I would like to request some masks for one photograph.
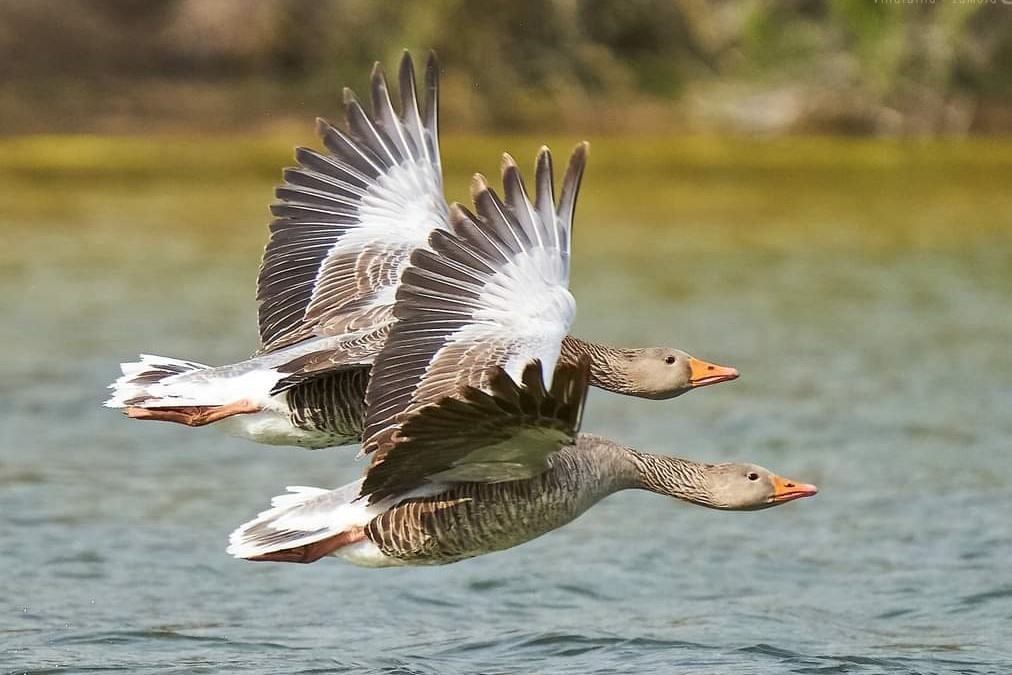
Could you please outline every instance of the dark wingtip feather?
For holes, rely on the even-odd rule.
[[[370,89],[372,100],[373,111],[374,115],[378,114],[385,101],[389,101],[387,90],[387,83],[381,62],[375,60],[370,75]]]
[[[441,161],[439,149],[438,108],[439,74],[439,63],[434,51],[430,51],[426,62],[425,77],[424,112],[421,113],[422,124],[426,132],[425,146],[428,157],[437,174],[441,176]]]
[[[329,138],[336,135],[339,136],[343,136],[343,132],[339,128],[325,120],[319,118],[317,128],[318,136],[326,143]]]
[[[434,52],[430,52],[426,63],[425,78],[426,95],[425,98],[425,118],[426,126],[433,135],[436,135],[438,131],[438,101],[439,73],[440,69],[438,61]]]
[[[344,87],[342,91],[342,99],[344,104],[347,105],[357,103],[357,99],[355,94],[353,90],[348,87]]]
[[[450,205],[449,212],[451,226],[456,227],[468,222],[475,222],[476,218],[472,212],[459,202],[454,202]]]
[[[566,192],[566,186],[575,182],[575,187],[578,188],[583,174],[585,170],[589,155],[589,141],[583,141],[576,145],[571,154],[565,177],[564,178],[563,192]]]
[[[480,195],[490,190],[486,177],[482,173],[477,173],[472,176],[470,187],[470,195],[473,201],[477,201]]]
[[[544,222],[549,222],[554,216],[554,185],[552,155],[550,149],[546,146],[542,146],[537,154],[535,164],[535,208]]]
[[[557,208],[558,216],[566,223],[571,223],[581,182],[586,166],[589,148],[589,144],[585,141],[577,145],[572,152],[564,178]]]
[[[501,163],[501,169],[504,176],[507,170],[511,168],[518,168],[516,160],[508,153],[503,153]]]
[[[390,141],[390,146],[383,144],[385,150],[392,151],[391,160],[395,161],[406,157],[412,157],[414,150],[401,123],[409,105],[402,97],[401,104],[401,115],[399,116],[392,105],[385,73],[380,62],[375,62],[372,72],[370,90],[373,115],[372,121],[377,130],[382,130],[384,138],[380,140]]]
[[[522,209],[523,205],[516,200],[526,200],[526,193],[522,177],[518,166],[514,158],[508,153],[503,153],[501,164],[501,178],[505,197],[510,206],[516,210]]]
[[[406,101],[413,101],[415,97],[415,83],[414,64],[409,52],[405,50],[400,62],[398,75],[399,81],[399,91],[402,101],[402,105],[406,105]],[[402,115],[405,115],[408,111],[402,108]]]
[[[400,63],[398,77],[400,108],[400,119],[405,135],[406,151],[411,155],[420,159],[425,159],[430,165],[438,166],[438,152],[434,147],[435,139],[430,140],[426,138],[426,127],[422,117],[423,113],[419,108],[415,75],[413,61],[409,52],[405,50]]]
[[[439,86],[439,59],[436,55],[435,50],[429,50],[429,55],[425,62],[425,86],[434,85]]]
[[[399,70],[400,82],[403,83],[405,76],[410,76],[412,88],[414,87],[414,63],[409,50],[405,48],[402,53],[402,57],[399,64]]]
[[[536,238],[535,230],[539,227],[529,216],[528,212],[530,208],[526,188],[519,168],[514,158],[505,152],[502,157],[502,182],[505,201],[513,211],[514,215],[523,223],[530,235]]]

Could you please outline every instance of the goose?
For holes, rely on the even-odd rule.
[[[566,524],[606,496],[623,489],[643,489],[714,509],[746,511],[764,509],[815,494],[817,487],[781,477],[757,465],[737,463],[709,464],[639,451],[579,430],[591,372],[591,356],[583,354],[573,362],[561,358],[561,346],[576,307],[568,288],[572,193],[563,188],[560,208],[553,208],[551,156],[543,151],[537,164],[535,202],[531,202],[512,158],[503,158],[503,203],[479,175],[472,184],[476,215],[456,205],[451,212],[451,229],[433,232],[427,249],[415,250],[396,293],[395,322],[375,361],[367,392],[363,452],[372,457],[362,479],[334,490],[296,486],[231,534],[227,553],[247,560],[310,563],[329,555],[365,567],[446,564],[516,546]],[[567,172],[564,185],[575,185],[585,156],[578,146]]]
[[[399,71],[400,115],[395,112],[382,68],[376,63],[371,78],[372,115],[368,116],[350,88],[344,91],[347,133],[319,119],[318,130],[327,154],[300,147],[294,153],[299,166],[284,171],[285,183],[277,189],[270,232],[258,278],[260,350],[250,360],[214,367],[186,360],[143,354],[138,362],[124,363],[105,406],[122,409],[130,418],[173,422],[191,426],[214,425],[224,432],[262,443],[321,448],[360,442],[371,366],[396,320],[393,310],[396,288],[413,250],[428,247],[430,232],[449,230],[451,208],[444,199],[437,122],[439,66],[431,54],[425,68],[424,107],[420,106],[412,58],[405,52]],[[691,390],[737,378],[738,370],[698,359],[679,349],[660,347],[628,349],[587,342],[568,335],[562,340],[562,358],[572,361],[585,354],[590,357],[590,384],[611,392],[651,399],[669,399]],[[564,187],[560,207],[570,214],[575,204],[587,146],[582,146],[580,169]]]

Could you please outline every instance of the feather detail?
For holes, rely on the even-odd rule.
[[[258,281],[259,320],[262,352],[271,352],[313,337],[330,336],[352,331],[376,334],[371,352],[377,353],[393,319],[394,290],[413,250],[424,245],[431,230],[448,227],[448,209],[443,197],[436,119],[436,99],[438,92],[438,67],[431,56],[426,69],[425,112],[419,110],[413,63],[406,52],[399,68],[401,115],[394,111],[383,70],[376,65],[371,78],[372,115],[367,114],[351,90],[344,91],[347,132],[318,119],[318,132],[329,155],[300,147],[296,152],[297,167],[284,170],[285,183],[276,190],[277,201],[271,208],[274,218]]]
[[[416,250],[398,288],[395,315],[397,319],[378,358],[368,391],[363,453],[368,453],[389,441],[399,422],[410,412],[446,397],[456,397],[462,387],[486,388],[493,369],[501,368],[518,383],[526,366],[533,360],[541,360],[550,385],[561,344],[575,313],[575,302],[567,289],[569,274],[568,240],[571,222],[557,219],[554,207],[544,209],[543,204],[552,204],[551,181],[543,173],[552,169],[547,151],[539,159],[538,206],[532,204],[514,160],[506,154],[503,159],[504,203],[478,174],[471,182],[477,216],[456,204],[451,210],[451,232],[436,230],[429,236],[429,249]],[[566,177],[574,187],[580,173],[570,172]],[[571,164],[581,167],[584,155],[579,152]]]
[[[559,363],[551,388],[546,390],[540,361],[534,361],[524,369],[520,385],[502,369],[496,369],[484,390],[466,386],[456,398],[448,398],[424,407],[407,417],[392,443],[379,449],[368,469],[362,491],[373,502],[414,489],[427,482],[498,482],[530,478],[548,469],[547,458],[562,446],[573,441],[579,428],[589,380],[589,361],[583,359],[577,364]]]

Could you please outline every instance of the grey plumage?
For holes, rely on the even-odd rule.
[[[624,366],[642,350],[621,348],[582,340],[568,334],[562,341],[560,359],[566,362],[574,362],[581,357],[589,357],[592,366],[591,377],[592,384],[610,391],[621,393],[627,392],[635,386]]]
[[[589,435],[580,435],[576,445],[567,447],[550,457],[548,470],[532,478],[517,481],[493,483],[462,483],[436,496],[404,500],[374,519],[365,528],[366,535],[388,556],[409,564],[444,564],[511,547],[530,540],[568,523],[612,492],[632,486],[636,480],[633,465],[625,458],[617,445]]]
[[[291,423],[297,428],[320,433],[326,439],[321,441],[321,448],[358,442],[362,432],[362,423],[364,415],[364,395],[369,379],[370,367],[347,369],[319,376],[296,385],[289,389],[287,399],[291,414]]]
[[[643,453],[591,434],[579,434],[568,444],[545,456],[546,469],[521,480],[494,480],[442,481],[431,475],[432,484],[370,504],[367,498],[370,468],[364,479],[332,491],[290,487],[294,494],[276,497],[271,508],[236,530],[230,537],[230,553],[248,559],[307,563],[331,554],[368,566],[445,564],[519,545],[570,522],[606,496],[625,489],[642,489],[710,508],[725,510],[760,510],[817,493],[815,486],[786,480],[752,464],[707,464],[669,456]],[[376,548],[374,555],[357,547],[363,541]],[[515,416],[508,405],[501,410],[506,419]],[[480,401],[477,408],[495,417]]]
[[[569,523],[608,495],[626,489],[642,489],[711,508],[751,510],[775,505],[774,490],[765,482],[769,473],[760,467],[734,464],[712,465],[669,456],[642,453],[599,436],[580,434],[575,441],[550,457],[548,470],[534,477],[518,481],[491,483],[462,483],[434,496],[405,499],[367,523],[364,534],[386,555],[402,563],[424,565],[448,563],[516,546]],[[747,477],[752,472],[758,476],[754,482]],[[754,495],[748,493],[754,484]]]

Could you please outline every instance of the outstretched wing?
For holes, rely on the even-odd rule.
[[[536,360],[525,367],[521,386],[501,368],[495,368],[488,380],[487,391],[465,386],[455,398],[449,397],[421,408],[406,419],[400,429],[398,442],[386,452],[378,455],[367,472],[361,491],[371,503],[414,489],[427,481],[444,482],[499,482],[532,477],[548,469],[548,455],[574,440],[579,429],[589,381],[589,360],[583,356],[577,363],[560,362],[556,367],[550,391],[545,388],[541,362]]]
[[[398,319],[376,361],[368,390],[363,453],[377,452],[375,467],[398,441],[400,425],[422,407],[451,398],[460,398],[468,388],[489,391],[492,379],[501,369],[515,382],[521,382],[526,367],[535,360],[541,363],[550,388],[562,341],[575,315],[575,302],[568,289],[572,212],[586,160],[586,144],[575,149],[565,177],[558,208],[554,204],[551,155],[545,147],[538,155],[536,167],[536,201],[531,203],[515,163],[507,154],[503,166],[505,205],[478,175],[471,185],[477,216],[456,205],[453,210],[452,232],[433,231],[428,248],[416,250],[398,288],[395,314]]]
[[[285,184],[277,189],[269,238],[258,279],[259,327],[263,353],[273,351],[306,339],[350,333],[367,336],[377,352],[391,323],[396,286],[414,248],[425,245],[432,230],[448,227],[448,208],[443,194],[437,124],[438,64],[431,54],[426,65],[424,111],[419,108],[412,60],[405,52],[399,71],[400,115],[394,112],[383,73],[378,63],[371,74],[372,115],[370,119],[349,88],[344,91],[347,133],[318,119],[318,130],[328,154],[300,147],[295,151],[299,166],[284,171]]]

